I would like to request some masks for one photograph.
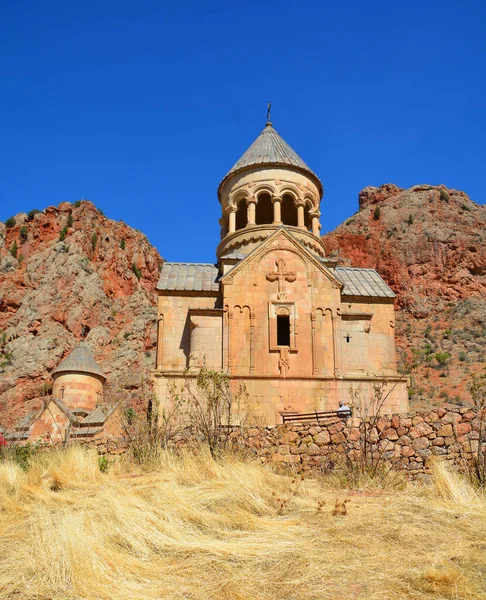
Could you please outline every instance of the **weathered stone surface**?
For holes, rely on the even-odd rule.
[[[317,434],[314,438],[315,443],[319,446],[325,445],[330,443],[331,439],[329,432],[325,430]]]
[[[412,445],[415,451],[418,451],[429,447],[430,443],[428,439],[426,438],[420,437],[422,438],[417,438],[413,440]]]
[[[443,437],[449,437],[453,436],[453,429],[451,424],[448,424],[443,426],[437,431],[437,435]]]

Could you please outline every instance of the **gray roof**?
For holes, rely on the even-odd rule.
[[[177,291],[219,291],[218,274],[218,269],[216,265],[203,263],[176,263],[164,262],[157,287],[158,290]]]
[[[356,268],[340,267],[336,267],[333,272],[337,277],[345,286],[342,292],[343,296],[378,297],[387,298],[396,298],[393,292],[380,276],[374,269]]]
[[[80,425],[83,428],[89,425],[103,425],[110,415],[114,412],[114,408],[104,407],[97,407],[83,419]]]
[[[297,154],[281,137],[268,121],[265,128],[253,143],[226,175],[223,180],[235,173],[249,167],[262,164],[291,166],[312,176],[322,191],[322,184],[317,176]]]
[[[107,378],[102,372],[93,357],[87,345],[82,341],[68,356],[57,368],[53,370],[52,374],[57,374],[65,372],[80,372],[97,375],[105,379]]]

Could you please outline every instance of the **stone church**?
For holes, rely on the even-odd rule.
[[[158,305],[156,368],[154,372],[156,394],[162,406],[170,402],[170,384],[181,384],[204,363],[210,368],[228,373],[234,385],[243,383],[248,393],[248,413],[269,425],[282,422],[282,414],[336,409],[340,400],[350,403],[353,391],[359,390],[362,400],[370,399],[374,383],[386,380],[389,392],[384,409],[391,412],[406,412],[408,408],[407,384],[397,373],[394,332],[394,294],[374,269],[340,267],[334,259],[327,257],[319,233],[323,187],[319,178],[282,138],[268,121],[263,131],[225,176],[218,187],[218,198],[221,205],[221,240],[216,248],[217,264],[165,262],[157,285]]]

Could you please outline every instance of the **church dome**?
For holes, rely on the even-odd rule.
[[[106,380],[106,376],[102,372],[85,342],[81,342],[61,363],[57,368],[53,370],[52,375],[59,375],[65,373],[84,373],[88,375],[94,375]]]
[[[228,178],[246,169],[261,165],[270,166],[281,166],[293,168],[311,177],[317,185],[317,186],[322,197],[322,184],[318,177],[278,133],[273,127],[272,123],[268,121],[264,129],[251,145],[235,164],[228,172],[219,185],[218,192],[219,198],[222,187]]]

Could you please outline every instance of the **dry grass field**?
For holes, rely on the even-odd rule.
[[[107,474],[99,472],[96,454],[76,449],[42,455],[25,472],[12,463],[0,463],[0,599],[146,600],[150,599],[191,600],[300,600],[471,599],[486,598],[486,501],[465,483],[437,467],[435,487],[410,486],[400,492],[374,489],[350,492],[328,480],[277,475],[268,468],[229,457],[219,464],[205,454],[163,455],[158,464],[144,471],[128,463],[114,464]]]

